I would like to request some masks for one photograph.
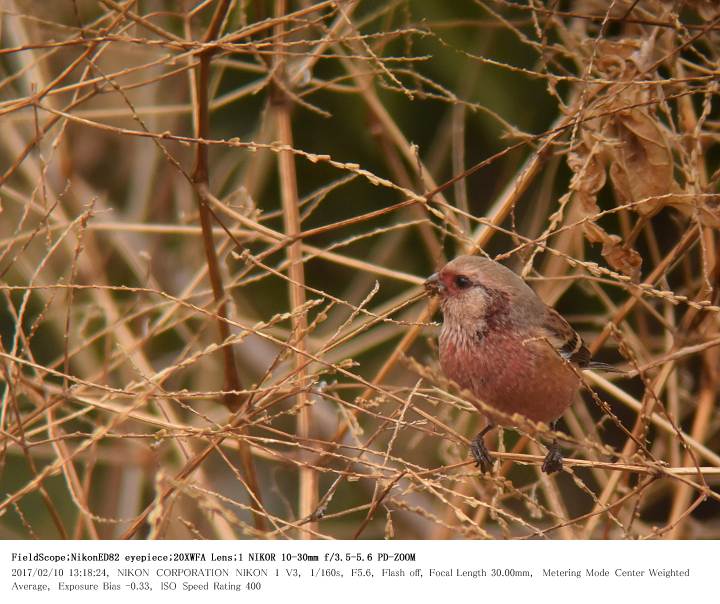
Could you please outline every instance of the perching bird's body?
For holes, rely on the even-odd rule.
[[[589,352],[576,332],[556,311],[546,306],[519,276],[499,263],[481,257],[459,256],[426,281],[426,288],[432,293],[440,296],[443,315],[443,324],[439,341],[441,367],[448,378],[467,389],[492,409],[484,411],[490,424],[474,441],[472,450],[478,464],[489,470],[490,458],[482,440],[483,434],[495,424],[513,425],[512,415],[518,413],[536,422],[554,423],[575,399],[580,385],[577,369],[591,365]],[[542,468],[547,472],[560,470],[562,457],[555,441]]]

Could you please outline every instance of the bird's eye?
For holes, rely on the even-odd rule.
[[[465,289],[471,286],[472,284],[471,280],[467,277],[462,275],[457,275],[454,280],[455,285],[460,289]]]

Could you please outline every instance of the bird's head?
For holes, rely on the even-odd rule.
[[[486,319],[489,314],[509,315],[513,306],[524,306],[537,300],[535,295],[519,276],[504,266],[492,260],[477,256],[459,256],[448,263],[425,281],[424,286],[429,295],[439,295],[446,320],[454,320],[462,322],[469,322]]]
[[[474,256],[460,256],[446,264],[443,268],[429,277],[424,283],[426,291],[431,295],[438,295],[443,299],[455,297],[473,297],[487,289],[501,289],[515,279],[519,279],[513,272],[498,263],[486,258]]]

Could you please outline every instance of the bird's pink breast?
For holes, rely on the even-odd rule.
[[[579,380],[569,367],[548,347],[538,341],[530,343],[523,337],[512,336],[508,332],[492,331],[483,337],[468,335],[445,324],[440,339],[440,359],[442,368],[447,377],[473,392],[480,400],[508,415],[518,413],[534,421],[550,422],[558,418],[573,401],[579,386]],[[502,424],[513,423],[498,417],[492,417],[493,421]]]

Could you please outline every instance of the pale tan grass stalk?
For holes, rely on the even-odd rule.
[[[278,156],[280,184],[286,237],[294,238],[301,230],[297,178],[295,168],[295,159],[290,152],[280,152]],[[280,142],[288,147],[294,147],[290,111],[290,105],[285,86],[289,86],[290,82],[286,75],[286,64],[281,58],[275,63],[276,79],[275,101],[273,107],[277,122],[277,132]],[[289,262],[289,286],[290,308],[294,309],[304,306],[306,299],[304,285],[305,281],[301,242],[295,241],[288,246],[287,255]],[[305,360],[301,354],[295,354],[295,364],[298,371],[296,378],[302,386],[296,398],[297,414],[297,437],[302,440],[310,437],[313,424],[312,417],[313,407],[308,405],[308,399],[302,383],[306,381]],[[310,466],[299,468],[298,513],[299,518],[308,518],[318,506],[318,476]],[[306,349],[305,339],[308,326],[306,314],[293,315],[292,327],[296,346],[300,353]],[[279,18],[275,31],[278,42],[284,42],[286,4],[285,0],[275,0],[275,15]],[[301,531],[298,536],[303,539],[308,538],[317,530],[317,522],[310,522],[307,527],[309,532]]]

